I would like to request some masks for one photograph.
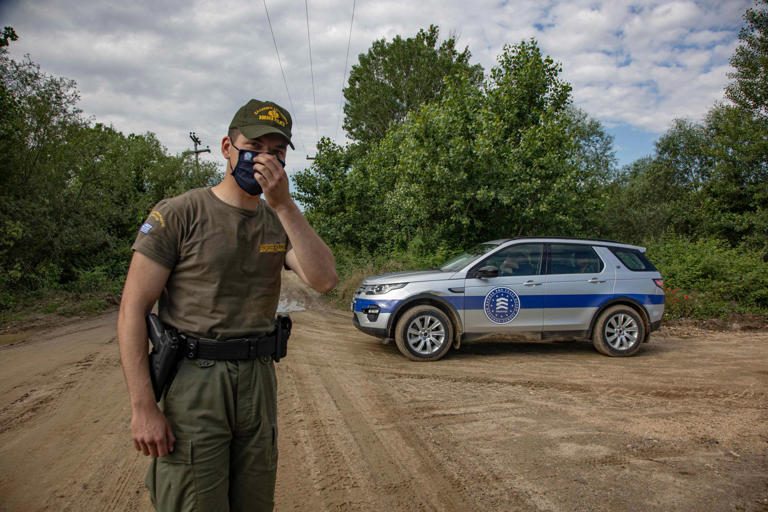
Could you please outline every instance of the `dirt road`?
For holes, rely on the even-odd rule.
[[[348,313],[326,309],[289,279],[285,305],[307,305],[308,311],[293,313],[295,328],[288,357],[278,365],[280,421],[277,511],[766,511],[768,502],[768,332],[719,332],[665,329],[634,358],[614,359],[600,356],[586,343],[527,343],[466,345],[439,363],[409,363],[396,350],[354,330]],[[5,339],[16,343],[0,347],[0,511],[142,511],[151,509],[142,482],[148,460],[134,451],[129,436],[129,407],[120,369],[114,330],[116,313]]]

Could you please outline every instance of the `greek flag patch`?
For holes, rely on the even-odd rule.
[[[153,226],[153,225],[149,223],[145,223],[141,226],[140,231],[141,233],[146,234],[147,234],[152,230]]]

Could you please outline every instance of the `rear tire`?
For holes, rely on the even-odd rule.
[[[414,361],[434,361],[443,357],[453,344],[453,326],[447,315],[435,306],[421,305],[412,308],[406,311],[397,322],[395,332],[395,342],[400,352],[406,357]]]
[[[642,318],[639,313],[630,307],[622,305],[618,305],[607,308],[599,317],[593,332],[593,345],[597,351],[604,355],[614,357],[624,357],[631,356],[637,353],[646,337],[646,328]]]

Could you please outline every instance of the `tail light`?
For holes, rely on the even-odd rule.
[[[654,284],[659,288],[663,290],[664,288],[664,280],[659,278],[660,279],[653,279]]]

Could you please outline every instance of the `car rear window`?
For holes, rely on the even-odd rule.
[[[591,246],[578,244],[550,244],[550,253],[549,274],[569,274],[592,273],[601,273],[604,267],[603,262]]]
[[[631,271],[657,271],[656,267],[651,263],[643,253],[637,250],[624,248],[610,247],[610,249],[623,264]]]

